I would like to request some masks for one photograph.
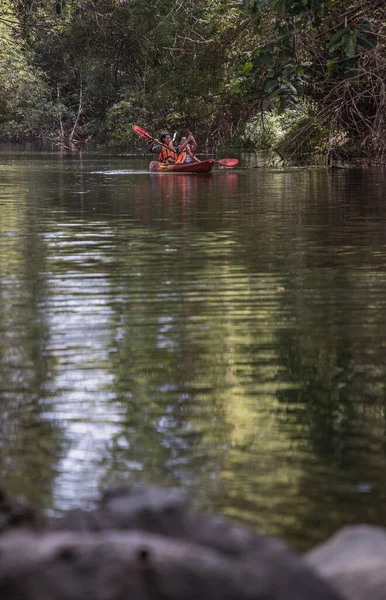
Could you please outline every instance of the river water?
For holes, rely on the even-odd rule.
[[[218,170],[211,175],[148,174],[148,158],[117,157],[30,152],[2,148],[0,155],[0,469],[2,484],[11,492],[21,492],[48,513],[88,503],[102,486],[112,483],[144,481],[182,487],[191,494],[195,508],[222,513],[265,532],[281,535],[298,549],[307,548],[348,522],[386,523],[385,396],[386,354],[386,179],[384,171],[267,170],[261,169]]]

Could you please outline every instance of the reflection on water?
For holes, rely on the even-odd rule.
[[[282,535],[302,549],[351,520],[385,523],[385,391],[386,301],[384,177],[383,172],[220,170],[207,177],[148,173],[146,159],[4,153],[0,154],[0,453],[2,482],[12,491],[22,491],[48,511],[86,502],[100,486],[110,482],[143,480],[187,487],[201,508],[220,511],[268,532]]]

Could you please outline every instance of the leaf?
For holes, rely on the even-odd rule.
[[[370,31],[374,31],[376,28],[376,23],[374,22],[365,21],[358,24],[358,28],[361,30]]]
[[[264,85],[264,91],[270,94],[277,88],[279,87],[279,83],[277,79],[269,79],[271,80],[267,80]]]
[[[283,96],[282,95],[279,99],[278,105],[277,109],[279,114],[281,114],[284,112],[286,104],[286,98]]]
[[[247,73],[251,71],[254,65],[253,62],[249,61],[243,66],[242,71],[245,73]]]
[[[375,49],[377,44],[375,39],[372,40],[362,34],[362,33],[358,32],[357,35],[357,44],[361,46],[367,50],[371,50]]]
[[[297,95],[297,90],[292,83],[288,82],[287,84],[287,88],[295,95]]]
[[[328,61],[327,60],[326,68],[327,66],[326,75],[326,79],[328,79],[331,75],[332,73],[335,69],[337,65],[338,61],[338,60],[336,57],[332,59]]]
[[[348,33],[351,29],[349,27],[345,27],[334,34],[330,40],[328,47],[329,52],[333,52],[334,50],[342,45],[342,39],[344,35]]]
[[[355,57],[356,53],[357,39],[357,33],[355,30],[351,30],[350,33],[343,36],[342,41],[343,41],[342,46],[345,53],[348,58],[352,58]]]
[[[260,63],[266,66],[270,66],[273,62],[273,58],[272,54],[266,52],[257,57],[260,59]]]
[[[250,100],[251,99],[260,99],[264,97],[264,95],[262,91],[261,90],[257,90],[253,92],[249,95]]]
[[[287,11],[286,10],[286,0],[279,0],[278,7],[278,11],[281,19],[284,21],[286,18]]]
[[[272,100],[273,99],[277,97],[280,96],[281,92],[280,88],[278,87],[270,93],[269,92],[269,96]]]

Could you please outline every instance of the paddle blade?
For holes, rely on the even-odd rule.
[[[140,127],[136,125],[133,125],[133,130],[134,132],[142,137],[148,138],[149,139],[153,139],[145,130]]]
[[[237,160],[239,159],[231,158],[226,158],[218,160],[218,163],[226,167],[233,167],[237,165],[239,161]]]

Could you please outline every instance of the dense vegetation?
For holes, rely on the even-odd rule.
[[[3,0],[0,11],[0,134],[3,139],[49,139],[66,147],[73,141],[78,145],[90,139],[120,150],[133,143],[131,124],[137,122],[156,132],[166,127],[172,130],[194,129],[202,145],[236,144],[273,146],[284,157],[310,156],[316,152],[329,161],[335,158],[370,157],[375,161],[385,162],[386,9],[384,0],[58,0]]]

